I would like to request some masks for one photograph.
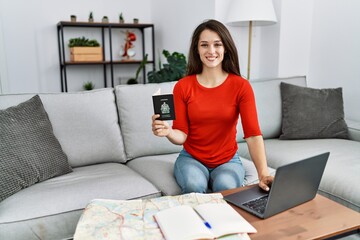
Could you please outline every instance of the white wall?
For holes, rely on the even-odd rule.
[[[205,19],[214,18],[225,23],[227,12],[233,0],[185,0],[181,1],[169,0],[70,0],[56,1],[34,0],[30,1],[22,0],[0,0],[0,76],[4,93],[39,92],[60,92],[59,56],[57,46],[56,25],[59,21],[69,19],[70,14],[76,14],[79,19],[86,20],[90,11],[94,11],[95,17],[98,21],[104,15],[108,15],[111,21],[117,21],[119,12],[124,12],[126,21],[138,16],[141,22],[150,22],[155,24],[156,53],[164,49],[181,52],[187,55],[191,35],[195,27]],[[278,20],[277,25],[254,27],[251,70],[251,78],[257,78],[298,75],[307,75],[309,86],[322,88],[331,87],[342,87],[344,92],[345,111],[346,117],[360,121],[360,112],[357,107],[360,100],[360,69],[358,65],[360,54],[360,16],[360,1],[356,0],[273,0]],[[246,75],[248,36],[248,28],[229,27],[238,48],[242,75]],[[84,69],[72,69],[72,90],[80,90],[83,81],[102,79],[102,72],[92,66]],[[129,75],[136,70],[129,67]],[[5,89],[3,82],[7,83]]]
[[[123,11],[126,21],[131,21],[134,17],[138,17],[142,23],[147,23],[151,22],[151,1],[137,0],[106,0],[102,1],[94,0],[67,0],[57,1],[35,0],[16,0],[12,1],[6,0],[0,0],[0,18],[2,22],[3,44],[5,47],[4,55],[6,59],[7,79],[8,87],[5,92],[12,93],[35,92],[60,92],[60,75],[57,36],[56,24],[60,21],[69,21],[71,13],[77,15],[78,21],[87,21],[90,10],[94,12],[95,21],[101,21],[102,16],[107,15],[110,21],[117,22],[119,13]],[[82,89],[82,84],[86,81],[93,80],[97,86],[102,86],[102,76],[101,67],[84,67],[70,67],[68,83],[69,83],[69,90],[76,91]],[[130,74],[135,71],[135,68]]]
[[[273,0],[279,21],[276,25],[278,29],[271,30],[267,27],[260,30],[264,38],[264,32],[270,30],[273,35],[267,35],[259,45],[262,49],[260,58],[265,60],[254,64],[259,64],[259,68],[263,71],[259,76],[261,77],[272,76],[277,60],[277,76],[282,77],[297,75],[306,75],[309,87],[322,88],[328,88],[343,87],[343,93],[345,116],[346,118],[360,121],[360,113],[358,105],[360,101],[360,69],[359,65],[360,57],[360,19],[359,15],[360,9],[360,1],[354,0],[305,0],[301,1],[295,0]],[[265,52],[264,48],[271,48],[273,47],[277,48],[277,54]],[[274,65],[269,72],[266,72],[266,64]],[[276,31],[278,31],[278,40],[276,40]],[[273,61],[268,57],[274,56]]]
[[[153,22],[155,23],[156,47],[156,53],[161,53],[163,49],[169,50],[171,52],[175,51],[188,55],[189,48],[192,34],[196,27],[199,24],[206,19],[215,18],[215,9],[214,0],[184,0],[180,1],[170,0],[153,0],[152,15]]]
[[[360,121],[360,110],[359,106],[360,100],[360,10],[360,1],[356,0],[316,0],[314,3],[314,12],[312,33],[311,40],[311,49],[309,57],[309,65],[308,70],[309,82],[310,86],[323,88],[330,87],[342,87],[345,109],[345,116],[350,119]]]
[[[6,92],[8,87],[7,86],[8,82],[7,81],[7,77],[6,72],[7,74],[6,63],[5,49],[4,42],[3,33],[2,28],[3,30],[2,23],[2,17],[0,13],[0,94]],[[1,4],[0,6],[1,8]]]
[[[261,37],[257,47],[258,49],[258,53],[255,60],[252,64],[256,65],[258,70],[254,78],[268,78],[280,76],[278,72],[279,67],[279,63],[280,41],[281,33],[282,19],[281,10],[282,12],[281,4],[281,0],[273,0],[274,7],[275,13],[277,17],[277,23],[272,25],[258,27],[261,34],[258,35]]]
[[[311,41],[311,35],[313,11],[313,0],[304,0],[300,1],[296,0],[283,0],[281,3],[281,11],[279,24],[281,33],[279,38],[278,65],[278,76],[283,77],[298,75],[307,75],[308,70]]]

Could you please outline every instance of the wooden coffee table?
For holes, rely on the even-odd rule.
[[[251,239],[319,239],[330,238],[338,236],[345,236],[352,233],[360,233],[360,213],[354,211],[318,194],[314,199],[291,209],[271,217],[264,220],[257,217],[233,205],[234,209],[238,212],[257,229],[258,233],[249,235]],[[242,187],[221,192],[224,196],[247,189],[247,187]]]

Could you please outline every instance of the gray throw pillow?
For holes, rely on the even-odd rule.
[[[51,123],[41,101],[40,97],[37,95],[27,101],[15,106],[0,111],[0,202],[6,198],[21,190],[34,184],[50,178],[72,172],[66,155],[62,150],[60,144],[54,135]]]
[[[280,139],[305,139],[328,138],[348,138],[348,130],[347,125],[344,119],[343,101],[342,94],[342,88],[326,89],[317,89],[298,86],[282,82],[280,86],[281,90],[282,106],[282,134],[280,135]]]

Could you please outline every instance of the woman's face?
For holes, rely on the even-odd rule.
[[[203,67],[212,68],[222,68],[222,62],[224,58],[224,56],[225,50],[222,42],[220,37],[216,32],[206,29],[200,34],[198,45],[198,52],[201,60],[203,64]]]

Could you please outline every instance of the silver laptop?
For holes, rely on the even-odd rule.
[[[261,218],[267,218],[281,212],[296,206],[313,199],[316,195],[329,155],[329,151],[328,152],[315,156],[279,167],[276,171],[276,175],[269,192],[263,191],[257,184],[249,189],[225,196],[224,199],[229,202]]]

